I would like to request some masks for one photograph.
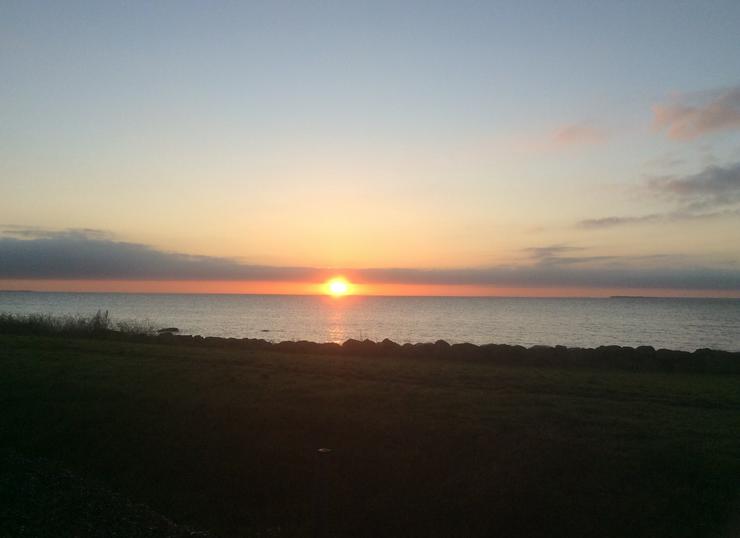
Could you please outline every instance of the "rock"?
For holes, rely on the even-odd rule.
[[[397,343],[387,338],[378,344],[378,346],[384,355],[392,356],[399,355],[401,351],[402,347]]]
[[[381,347],[372,340],[367,339],[360,341],[353,339],[349,339],[342,344],[342,349],[349,354],[361,356],[370,356],[377,355]]]
[[[300,341],[283,341],[273,345],[271,350],[290,353],[301,353],[306,354],[317,353],[321,347],[318,343],[302,340]]]
[[[355,339],[350,338],[343,342],[341,347],[343,351],[350,354],[359,352],[362,346],[362,342]]]
[[[342,346],[340,344],[333,342],[325,342],[327,343],[322,343],[318,345],[318,351],[322,354],[328,354],[335,355],[340,354],[342,350]]]
[[[435,344],[428,342],[422,343],[417,343],[413,345],[413,352],[414,356],[421,357],[431,357],[436,355],[436,351]]]
[[[482,357],[483,354],[479,346],[469,343],[459,343],[451,345],[450,350],[450,356],[459,359],[467,360],[468,359],[476,359]]]

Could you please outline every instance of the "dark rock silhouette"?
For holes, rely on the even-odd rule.
[[[304,340],[273,342],[260,338],[230,338],[195,335],[180,335],[177,328],[169,327],[158,330],[155,335],[148,333],[129,333],[105,328],[109,317],[104,313],[98,313],[91,322],[85,322],[81,335],[92,338],[187,346],[232,348],[253,351],[268,351],[294,354],[375,357],[396,357],[420,359],[445,359],[486,361],[505,366],[522,366],[597,369],[614,369],[637,372],[645,371],[740,374],[740,353],[703,348],[690,352],[655,348],[651,346],[630,347],[626,346],[608,345],[595,348],[573,348],[562,346],[534,345],[528,348],[520,345],[496,344],[450,343],[444,340],[400,344],[387,338],[381,341],[349,339],[341,344],[332,342],[319,343]],[[2,325],[0,332],[11,334],[34,334],[35,327],[27,321]],[[65,332],[46,331],[47,336],[63,336],[76,333],[76,326]]]
[[[400,354],[401,346],[397,343],[387,338],[380,342],[379,346],[383,354],[394,356]]]

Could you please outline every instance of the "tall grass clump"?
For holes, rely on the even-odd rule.
[[[23,314],[5,313],[0,313],[0,334],[36,335],[45,336],[106,337],[111,337],[120,335],[133,336],[154,335],[156,330],[149,321],[134,321],[130,320],[112,321],[108,311],[98,310],[95,314],[87,316],[81,315]]]

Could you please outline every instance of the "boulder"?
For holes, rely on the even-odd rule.
[[[450,356],[459,359],[467,360],[480,358],[483,354],[479,346],[469,343],[459,343],[451,345],[450,350]]]

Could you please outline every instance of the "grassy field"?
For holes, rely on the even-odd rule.
[[[148,344],[82,339],[0,335],[0,448],[27,461],[43,458],[173,520],[221,536],[320,536],[685,537],[738,536],[740,522],[740,376],[497,366],[486,362],[428,358],[314,356],[263,351]],[[11,464],[4,464],[6,495],[12,495]],[[332,448],[331,454],[318,455],[320,447]]]

